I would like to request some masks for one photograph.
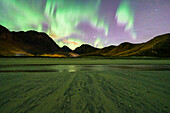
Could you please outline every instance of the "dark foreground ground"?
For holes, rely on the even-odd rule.
[[[119,60],[119,62],[115,60],[111,60],[113,64],[105,65],[55,65],[55,63],[58,64],[62,62],[61,60],[49,59],[40,59],[34,60],[26,59],[0,59],[0,113],[46,113],[106,113],[149,113],[170,113],[170,72],[168,60],[147,61],[142,63],[134,61]],[[109,61],[105,61],[105,64],[111,63]],[[68,63],[72,61],[67,60]],[[150,65],[148,62],[150,61]],[[37,62],[35,65],[36,60]]]

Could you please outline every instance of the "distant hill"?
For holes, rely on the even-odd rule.
[[[85,53],[84,56],[92,56],[90,55],[95,56],[105,56],[103,55],[109,52],[115,48],[117,46],[112,45],[111,46],[105,47],[96,51],[89,53]]]
[[[121,53],[132,49],[138,46],[139,45],[141,44],[132,44],[128,42],[125,42],[121,44],[110,51],[104,54],[104,55],[109,56],[119,56],[120,53],[121,55]]]
[[[21,32],[11,32],[7,29],[4,27],[0,25],[0,55],[3,56],[28,56],[35,55],[50,54],[54,54],[60,51],[60,47],[46,34],[44,33],[40,33],[35,31]]]
[[[93,52],[99,50],[99,49],[87,44],[85,44],[81,45],[81,46],[76,48],[73,52],[79,54],[84,54]]]
[[[61,49],[62,52],[73,52],[69,47],[65,46],[64,45]]]

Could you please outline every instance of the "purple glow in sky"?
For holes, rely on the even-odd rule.
[[[155,36],[166,33],[170,32],[170,0],[0,0],[0,24],[6,27],[11,30],[18,31],[22,31],[35,30],[41,32],[46,32],[49,36],[53,38],[56,43],[62,47],[62,46],[66,45],[73,49],[79,46],[84,43],[87,43],[97,47],[102,47],[112,45],[117,45],[123,42],[140,43],[147,41],[151,39]]]

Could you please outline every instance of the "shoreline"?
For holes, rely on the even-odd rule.
[[[105,58],[0,58],[0,65],[20,65],[24,64],[29,65],[27,64],[32,65],[32,64],[37,65],[35,64],[39,65],[170,65],[170,58],[111,58],[113,59]]]

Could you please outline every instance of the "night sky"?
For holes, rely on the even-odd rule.
[[[0,24],[6,27],[10,30],[15,31],[22,31],[35,30],[41,32],[45,32],[61,47],[64,45],[66,45],[73,49],[81,45],[82,44],[87,43],[99,48],[111,45],[117,45],[123,42],[139,43],[147,41],[151,39],[155,36],[166,33],[170,32],[170,0],[0,0]]]

